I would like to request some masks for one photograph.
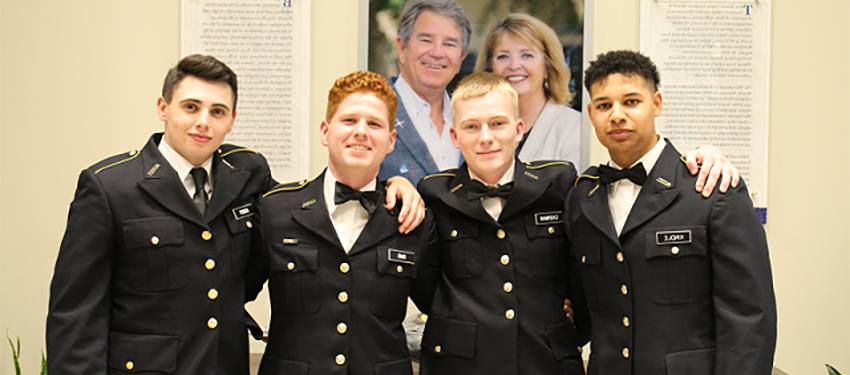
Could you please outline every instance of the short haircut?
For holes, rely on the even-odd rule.
[[[368,71],[356,71],[336,80],[329,92],[326,116],[326,121],[330,123],[339,106],[349,95],[357,93],[369,93],[374,95],[386,105],[388,112],[389,130],[393,131],[397,104],[397,98],[390,84],[381,75]]]
[[[641,76],[650,86],[649,88],[657,92],[660,84],[660,76],[655,64],[648,57],[637,52],[626,50],[620,50],[618,51],[612,51],[598,55],[596,60],[590,63],[589,67],[585,70],[585,86],[589,93],[591,86],[606,79],[608,76],[619,73],[625,76]]]
[[[232,110],[235,111],[237,99],[237,76],[228,66],[214,57],[207,55],[194,54],[185,57],[174,67],[169,70],[164,80],[162,91],[162,96],[167,103],[171,103],[173,95],[181,81],[187,76],[192,76],[209,81],[226,83],[230,86],[233,96]]]
[[[487,36],[476,64],[476,70],[493,71],[492,66],[494,55],[494,50],[502,37],[508,34],[522,40],[543,52],[546,69],[548,74],[549,88],[544,88],[547,99],[555,103],[566,105],[572,101],[573,95],[568,88],[571,75],[570,71],[566,64],[562,46],[554,30],[538,19],[526,14],[513,13],[508,15],[502,20],[495,24]]]
[[[485,96],[489,93],[499,93],[504,95],[511,101],[511,105],[515,119],[519,119],[518,100],[518,94],[509,82],[503,76],[490,72],[475,72],[465,77],[460,81],[451,98],[452,111],[453,115],[458,113],[456,107],[459,102],[474,98]],[[457,125],[458,121],[454,121],[452,125]]]
[[[420,14],[425,11],[430,11],[445,17],[451,19],[462,33],[462,53],[467,53],[470,44],[471,30],[470,23],[463,10],[460,5],[453,0],[412,0],[407,2],[404,10],[401,16],[397,32],[398,35],[401,39],[403,46],[407,46],[413,32],[413,27]]]

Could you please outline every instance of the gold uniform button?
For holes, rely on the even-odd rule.
[[[618,252],[616,256],[617,261],[622,263],[624,260],[624,258],[622,252]]]
[[[512,292],[513,288],[513,286],[511,282],[505,282],[503,286],[503,290],[507,293],[508,293]]]
[[[457,237],[458,233],[457,230],[452,230],[450,234],[452,238]]]
[[[137,154],[137,150],[134,150],[130,152],[129,155],[132,156],[136,155]]]
[[[347,326],[344,322],[340,322],[337,326],[337,332],[340,334],[345,334],[347,331]]]
[[[673,248],[672,246],[671,252],[673,255],[677,255],[678,254],[680,250],[679,247],[675,246]]]
[[[201,238],[205,241],[209,241],[212,237],[212,233],[208,231],[203,231],[201,235]]]
[[[555,229],[554,228],[550,226],[548,229],[548,233],[550,234],[554,234],[555,233]]]
[[[214,329],[217,327],[218,323],[217,319],[213,317],[212,317],[208,320],[207,325],[210,329]]]
[[[402,266],[400,265],[398,265],[396,269],[397,271],[397,273],[402,273],[404,270]]]
[[[125,365],[125,367],[126,369],[132,371],[134,367],[134,363],[131,361],[127,361]]]
[[[350,270],[350,266],[349,264],[344,262],[340,264],[339,269],[343,274],[348,273]]]
[[[624,348],[622,352],[623,357],[625,358],[629,358],[629,350],[628,348]]]
[[[213,288],[209,290],[207,295],[210,300],[214,300],[217,299],[219,293],[218,292],[216,289]]]
[[[515,311],[512,309],[508,309],[505,313],[505,317],[510,320],[514,319],[515,317]]]
[[[335,363],[338,365],[344,365],[346,361],[346,357],[342,354],[338,354],[335,359]]]
[[[441,347],[440,345],[436,345],[434,348],[434,352],[438,354],[441,353]]]
[[[630,325],[630,321],[628,317],[624,317],[622,321],[623,321],[624,328],[625,327],[629,327]]]
[[[628,290],[626,285],[622,285],[621,288],[621,292],[623,295],[627,295],[628,294]]]
[[[584,254],[581,259],[582,264],[586,263],[586,257]]]
[[[212,270],[215,268],[216,264],[216,262],[212,259],[208,259],[205,263],[204,265],[207,270]]]
[[[287,265],[287,269],[289,270],[293,270],[295,267],[295,263],[293,262],[289,262]]]
[[[152,236],[150,240],[151,244],[154,245],[158,245],[158,244],[160,241],[160,239],[156,236]]]
[[[247,221],[246,223],[246,227],[250,229],[251,227],[252,229],[253,225],[251,221]]]
[[[500,263],[503,265],[507,265],[510,263],[510,259],[509,255],[502,255],[500,259]]]
[[[338,299],[341,303],[345,303],[347,302],[349,297],[347,293],[348,292],[343,291],[338,294]]]
[[[506,234],[504,230],[500,229],[496,231],[496,235],[499,240],[500,238],[500,240],[505,238]]]

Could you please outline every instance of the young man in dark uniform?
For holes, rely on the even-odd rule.
[[[712,194],[708,199],[689,188],[696,182],[677,150],[656,132],[654,118],[661,114],[662,98],[658,90],[659,76],[655,66],[647,57],[631,51],[614,51],[599,56],[585,72],[585,85],[590,93],[588,112],[600,142],[608,149],[611,160],[608,164],[589,168],[579,179],[569,198],[567,224],[576,261],[579,267],[593,324],[589,374],[620,375],[696,375],[771,374],[776,338],[776,310],[766,238],[745,186],[740,186],[725,194]]]
[[[147,373],[248,375],[248,339],[244,309],[246,264],[259,223],[255,205],[256,199],[273,185],[266,159],[254,151],[222,143],[236,117],[237,78],[231,69],[211,56],[191,55],[180,61],[166,76],[157,106],[160,120],[165,123],[164,133],[154,134],[141,151],[136,150],[105,159],[82,172],[54,272],[47,323],[47,367],[51,374],[106,374],[118,371]],[[401,230],[406,231],[422,214],[402,212],[406,220]],[[415,190],[410,183],[400,183],[398,195],[415,196]],[[390,193],[389,204],[394,204],[395,192]]]
[[[265,159],[254,151],[221,143],[232,128],[236,113],[237,87],[236,75],[224,64],[210,56],[192,55],[183,59],[167,74],[157,106],[159,117],[165,124],[165,133],[154,134],[140,152],[136,150],[105,159],[81,173],[53,276],[47,325],[47,357],[49,374],[101,374],[124,372],[188,374],[248,374],[248,337],[246,329],[244,270],[255,225],[254,204],[258,195],[269,188],[272,179]]]
[[[436,245],[433,224],[429,214],[421,225],[408,234],[399,233],[398,209],[388,209],[379,205],[386,198],[385,182],[377,180],[378,171],[385,156],[392,151],[395,142],[394,117],[397,101],[390,85],[379,75],[369,72],[354,72],[336,81],[329,94],[326,120],[321,123],[322,144],[329,148],[328,168],[317,179],[273,187],[261,200],[263,219],[262,235],[267,245],[264,250],[268,265],[261,272],[264,278],[251,283],[251,294],[257,294],[267,276],[272,306],[272,318],[266,350],[259,370],[259,374],[378,374],[411,375],[412,369],[402,322],[420,264],[426,262],[427,247]],[[422,301],[416,294],[413,300]]]
[[[585,343],[562,310],[565,298],[570,297],[580,316],[584,303],[580,296],[571,295],[570,267],[562,213],[563,203],[576,177],[575,169],[570,163],[557,161],[519,162],[516,158],[515,149],[523,134],[523,123],[518,117],[517,94],[505,79],[493,73],[475,73],[462,80],[452,98],[453,125],[451,129],[452,141],[462,151],[465,162],[460,168],[447,170],[424,179],[417,185],[436,221],[440,240],[442,269],[431,283],[437,290],[430,308],[422,345],[422,373],[430,375],[445,374],[584,374],[579,347]]]

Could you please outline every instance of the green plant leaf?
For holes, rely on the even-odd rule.
[[[17,350],[11,339],[8,335],[8,330],[7,332],[7,339],[9,343],[13,353],[13,362],[15,366],[16,374],[17,375],[21,375],[21,371],[19,363],[19,357],[18,357],[20,349],[20,341],[18,337],[18,346]]]
[[[828,370],[829,375],[841,375],[841,373],[829,364],[825,364],[825,365]]]
[[[45,356],[43,349],[41,352],[42,356],[42,360],[41,367],[40,375],[47,375],[47,364]]]

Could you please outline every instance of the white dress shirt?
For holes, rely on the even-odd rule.
[[[641,190],[642,186],[638,185],[627,179],[622,179],[618,181],[610,184],[608,190],[608,199],[609,207],[618,236],[620,235],[625,223],[634,204]],[[663,137],[658,136],[659,140],[653,148],[637,161],[628,168],[642,162],[648,176],[661,154],[666,144],[666,142]],[[613,162],[613,160],[609,160],[608,165],[619,170],[624,168]]]
[[[346,253],[348,253],[361,233],[368,221],[370,216],[367,210],[357,201],[352,200],[337,206],[334,201],[335,192],[335,188],[337,180],[329,170],[325,170],[323,189],[326,205],[331,220],[337,235]],[[377,185],[375,180],[373,180],[358,191],[375,191]]]
[[[497,221],[504,207],[506,200],[498,197],[482,197],[481,200],[483,207],[487,213]],[[511,164],[509,169],[495,185],[488,184],[476,175],[469,169],[469,174],[471,179],[480,182],[489,188],[497,188],[514,181],[514,174],[515,164]]]
[[[158,150],[166,160],[177,173],[180,180],[183,184],[190,198],[194,197],[195,189],[195,183],[190,171],[196,167],[169,146],[163,138],[158,145]],[[207,173],[207,179],[204,188],[207,194],[208,199],[212,199],[213,174],[212,173],[212,156],[202,163],[201,167],[205,169]]]
[[[399,95],[399,99],[402,103],[415,128],[426,145],[439,170],[457,168],[460,164],[461,152],[452,143],[449,130],[453,123],[451,111],[451,103],[448,93],[444,93],[442,114],[444,122],[442,133],[438,133],[436,128],[430,117],[431,109],[430,104],[418,95],[400,75],[394,85]]]

